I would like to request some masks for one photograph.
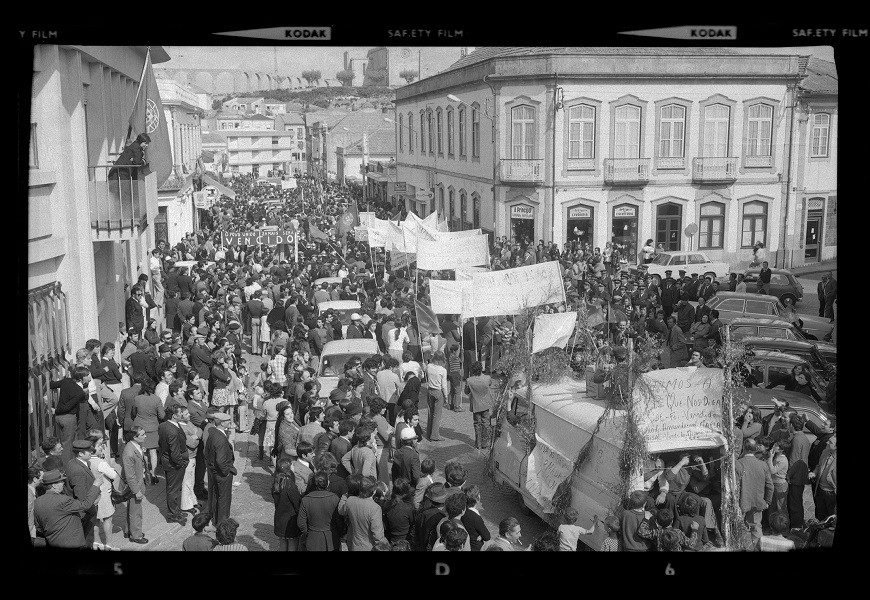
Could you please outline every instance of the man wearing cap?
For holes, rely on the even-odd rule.
[[[86,500],[95,481],[95,477],[90,468],[90,459],[95,449],[89,440],[77,440],[71,443],[75,457],[66,464],[66,480],[64,484],[64,493],[78,500]],[[91,506],[82,517],[82,525],[86,542],[89,548],[94,543],[94,527],[96,522],[97,506]]]
[[[363,329],[361,325],[362,316],[358,313],[353,313],[351,316],[351,322],[348,326],[346,334],[346,339],[359,339],[363,337]]]
[[[81,514],[89,514],[93,512],[94,506],[100,495],[100,488],[92,484],[84,493],[84,497],[80,499],[74,498],[64,493],[67,477],[57,470],[52,470],[44,473],[42,482],[46,493],[34,499],[34,526],[45,536],[47,547],[80,549],[91,547],[85,536]],[[93,538],[93,523],[90,530]]]
[[[663,285],[665,281],[671,281],[672,283],[676,282],[672,276],[673,271],[669,269],[668,269],[666,270],[665,271],[665,276],[662,281]]]
[[[400,478],[404,478],[410,481],[412,487],[415,487],[422,476],[420,456],[416,448],[417,442],[416,432],[413,427],[406,427],[401,430],[399,442],[400,447],[393,456],[392,474],[393,480]]]
[[[233,448],[228,438],[228,433],[233,424],[230,415],[219,412],[213,412],[210,417],[214,420],[215,427],[210,430],[205,445],[205,456],[208,475],[208,512],[213,515],[213,522],[215,526],[228,517],[231,509],[233,475],[238,474],[234,464],[234,455]]]

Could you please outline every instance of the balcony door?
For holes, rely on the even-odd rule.
[[[719,104],[713,104],[705,108],[704,123],[704,146],[702,156],[706,158],[723,157],[728,157],[729,107]]]
[[[666,251],[679,251],[680,247],[682,222],[681,211],[680,205],[673,203],[666,203],[658,206],[657,213],[656,245],[662,244]]]
[[[615,123],[614,158],[619,159],[636,159],[640,158],[640,126],[641,116],[639,107],[628,105],[619,106],[615,111]]]
[[[535,158],[534,144],[535,112],[533,108],[529,106],[518,106],[511,110],[512,123],[511,132],[511,158],[514,160],[531,160]]]

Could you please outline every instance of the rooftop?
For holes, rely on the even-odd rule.
[[[301,115],[296,113],[287,113],[282,115],[276,115],[276,124],[282,127],[285,125],[304,125],[305,121]]]
[[[801,89],[807,92],[821,94],[838,94],[838,76],[835,64],[831,62],[811,57],[806,68],[806,76],[799,85]]]
[[[219,132],[206,131],[202,131],[202,135],[201,140],[203,144],[212,143],[226,143],[226,136]]]
[[[376,130],[368,134],[368,155],[395,155],[396,151],[395,132],[392,127],[386,128]],[[362,154],[363,149],[362,138],[354,143],[345,147],[344,152],[347,155]],[[384,123],[385,127],[389,124]]]
[[[239,97],[235,98],[229,99],[224,103],[231,103],[229,102],[238,103],[246,103],[259,102],[265,100],[261,97]]]

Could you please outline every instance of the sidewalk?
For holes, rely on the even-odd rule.
[[[810,275],[826,273],[830,271],[834,272],[835,278],[837,271],[837,259],[834,259],[797,267],[789,269],[794,275],[806,276]]]

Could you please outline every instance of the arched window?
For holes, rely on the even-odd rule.
[[[671,104],[662,107],[660,117],[659,156],[665,158],[680,158],[684,157],[685,113],[685,108],[679,105]]]
[[[421,154],[426,153],[426,142],[427,136],[425,128],[426,123],[425,120],[425,113],[422,109],[420,112],[420,150]]]
[[[771,139],[773,107],[765,104],[756,104],[749,107],[748,123],[746,147],[746,152],[747,156],[771,156]]]
[[[467,196],[465,190],[460,190],[460,227],[462,231],[468,229],[467,224]]]
[[[438,196],[438,214],[440,219],[445,217],[444,194],[444,188],[439,185]]]
[[[766,246],[767,244],[766,236],[768,204],[760,201],[753,201],[743,204],[743,210],[741,248],[750,248],[754,246],[756,242],[760,242]]]
[[[429,154],[433,154],[435,151],[434,138],[433,117],[432,110],[428,108],[427,113],[427,124],[428,142]]]
[[[438,107],[436,112],[437,130],[437,153],[439,156],[443,156],[443,126],[442,111],[441,107]]]
[[[728,153],[730,108],[722,104],[713,104],[705,107],[704,122],[704,140],[703,157],[711,158],[716,157],[727,157]]]
[[[723,249],[723,237],[725,217],[725,204],[717,202],[708,202],[701,205],[700,212],[699,245],[699,249]]]
[[[827,113],[819,113],[814,115],[813,122],[811,156],[816,157],[824,157],[828,156],[830,125],[831,115]]]
[[[569,147],[568,151],[570,159],[594,159],[595,139],[595,107],[582,104],[569,108]]]
[[[452,157],[454,154],[454,111],[453,107],[448,107],[447,112],[447,151],[448,157]]]
[[[480,198],[475,192],[472,196],[472,216],[473,214],[472,228],[475,229],[480,228]]]
[[[455,205],[454,200],[455,200],[453,188],[449,188],[448,191],[449,215],[449,222],[453,222],[455,218]]]
[[[511,158],[515,160],[522,159],[530,160],[535,158],[535,109],[530,106],[522,105],[513,108],[511,111],[511,143],[512,153]]]
[[[472,123],[472,158],[480,158],[480,114],[479,105],[475,102],[472,106],[472,115],[471,119]]]
[[[459,112],[458,136],[459,138],[459,156],[462,157],[466,156],[466,111],[464,107],[460,107]]]
[[[640,134],[641,110],[639,107],[630,105],[623,105],[615,108],[615,129],[614,158],[640,158]]]

